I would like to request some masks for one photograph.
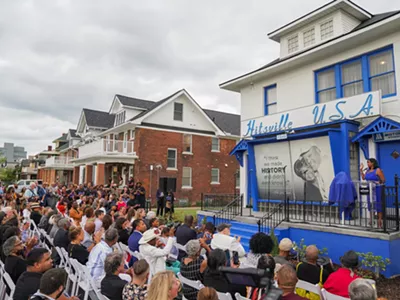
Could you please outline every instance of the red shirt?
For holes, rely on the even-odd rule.
[[[122,207],[126,207],[127,206],[125,202],[121,201],[123,202],[118,201],[117,204],[117,210],[119,211]]]
[[[352,278],[350,275],[350,270],[343,268],[339,268],[338,270],[330,275],[324,285],[324,287],[328,292],[342,297],[349,298],[348,288],[349,288],[350,283],[359,277],[355,274]]]

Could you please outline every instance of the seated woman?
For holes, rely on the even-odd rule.
[[[129,235],[129,230],[130,222],[126,219],[122,217],[120,217],[116,220],[115,224],[115,228],[118,230],[119,238],[118,242],[120,242],[126,245],[128,245],[128,241],[130,234]]]
[[[89,251],[80,243],[84,240],[84,232],[82,228],[80,227],[74,227],[72,226],[69,230],[69,237],[71,242],[68,246],[68,253],[69,257],[73,258],[79,261],[80,263],[84,265],[87,263],[89,255]],[[96,243],[100,241],[95,241]]]
[[[263,255],[268,255],[272,252],[274,244],[270,236],[264,233],[260,232],[253,235],[250,240],[249,245],[250,251],[247,255],[247,257],[243,259],[243,262],[240,267],[243,268],[256,268],[258,264],[260,257],[265,256]]]
[[[161,271],[154,275],[151,281],[148,291],[148,295],[146,300],[172,300],[176,298],[179,292],[180,284],[176,277],[175,277],[173,272],[169,271]]]
[[[78,225],[79,225],[82,219],[83,213],[83,212],[79,207],[78,203],[75,200],[72,204],[72,208],[69,211],[69,217],[73,219],[75,224]]]
[[[355,273],[355,271],[359,266],[360,264],[358,255],[354,251],[350,250],[344,254],[341,260],[342,267],[336,271],[330,274],[327,280],[324,284],[324,287],[328,292],[342,297],[349,298],[349,286],[351,282],[359,278]]]
[[[26,266],[27,268],[26,262],[23,255],[24,250],[24,246],[22,242],[18,236],[12,236],[7,239],[2,246],[5,257],[6,255],[5,264],[5,270],[10,276],[14,283],[16,283],[21,274],[26,271]]]
[[[143,259],[137,261],[133,264],[133,268],[134,274],[131,282],[126,284],[123,290],[122,295],[122,300],[133,300],[131,299],[139,300],[143,300],[147,298],[147,283],[149,276],[150,269],[148,263]]]
[[[199,240],[190,240],[186,245],[186,251],[188,256],[182,259],[180,267],[180,272],[182,276],[188,279],[195,281],[200,280],[198,281],[203,281],[203,275],[205,270],[207,266],[207,262],[200,254],[201,249],[201,245]],[[191,300],[196,300],[197,298],[198,290],[186,285],[183,285],[183,293],[186,299]]]
[[[205,272],[203,282],[205,286],[215,288],[219,292],[225,293],[229,292],[234,299],[236,292],[245,297],[246,295],[246,286],[234,286],[229,283],[227,279],[223,276],[219,270],[219,267],[225,266],[227,265],[226,256],[225,252],[220,249],[216,249],[209,253],[207,264],[207,268]],[[232,262],[231,265],[233,268],[238,266],[234,266]]]

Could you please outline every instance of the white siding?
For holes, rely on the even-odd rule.
[[[184,95],[182,95],[173,101],[160,108],[155,112],[148,117],[143,120],[144,123],[149,123],[170,126],[192,129],[210,131],[215,131],[215,129],[211,122],[207,119],[197,107]],[[173,120],[174,110],[174,102],[183,103],[183,121],[179,121]]]
[[[395,59],[396,77],[396,88],[397,96],[387,98],[383,99],[383,114],[395,118],[399,118],[400,112],[400,106],[398,102],[400,98],[400,32],[385,36],[371,42],[367,42],[360,45],[359,43],[350,49],[339,52],[332,52],[331,55],[323,55],[324,58],[319,60],[316,59],[310,64],[296,68],[291,68],[287,71],[261,81],[253,82],[253,86],[249,85],[241,90],[241,117],[242,121],[262,116],[264,111],[263,107],[264,103],[263,91],[263,87],[273,84],[277,84],[277,108],[278,112],[289,110],[311,105],[315,103],[315,92],[314,71],[318,70],[322,68],[383,47],[393,43],[393,51]]]
[[[289,55],[288,50],[288,39],[297,33],[299,36],[299,47],[298,52],[305,49],[303,41],[303,33],[308,29],[314,27],[315,29],[315,44],[307,47],[306,48],[312,47],[322,42],[326,42],[328,40],[321,40],[320,25],[324,22],[331,19],[333,20],[333,25],[334,33],[331,39],[339,35],[343,34],[342,17],[341,10],[336,11],[336,12],[329,14],[318,20],[308,24],[302,27],[290,32],[282,37],[280,40],[280,56],[281,58]],[[291,55],[295,53],[290,53]]]
[[[345,12],[341,10],[340,12],[342,28],[343,32],[342,32],[343,34],[347,33],[351,31],[361,23],[359,20]]]

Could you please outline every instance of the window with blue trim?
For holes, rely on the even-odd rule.
[[[273,114],[277,112],[277,88],[276,84],[264,88],[264,114],[266,115]]]
[[[395,70],[394,63],[393,50],[392,46],[390,46],[337,64],[320,70],[315,72],[316,98],[316,103],[322,103],[345,97],[349,97],[367,92],[381,90],[383,98],[396,95]]]

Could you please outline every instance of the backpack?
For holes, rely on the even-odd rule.
[[[307,299],[314,300],[321,300],[320,295],[314,293],[301,288],[296,288],[296,294]],[[322,281],[323,279],[323,269],[321,266],[320,271],[320,279],[318,284],[322,289],[323,285]],[[302,262],[300,262],[296,267],[296,272],[302,263]]]

